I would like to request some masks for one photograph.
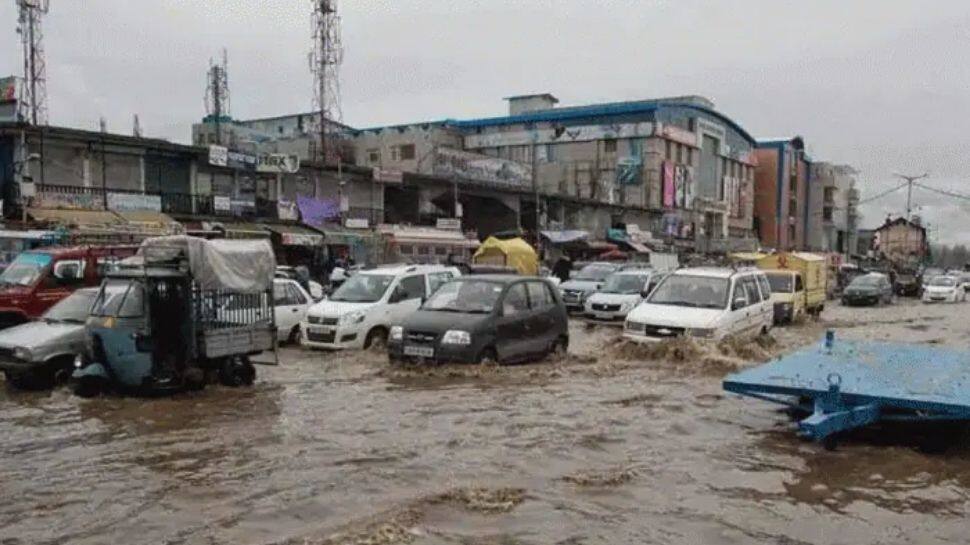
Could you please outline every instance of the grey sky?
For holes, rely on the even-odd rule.
[[[342,78],[344,122],[359,127],[435,119],[504,114],[503,96],[527,92],[552,92],[566,105],[687,94],[705,94],[755,136],[804,135],[814,158],[852,164],[859,169],[863,198],[893,186],[892,171],[931,172],[931,185],[970,195],[970,134],[964,126],[970,115],[970,1],[814,1],[810,2],[576,1],[342,0],[344,56]],[[307,61],[310,39],[310,0],[55,0],[45,24],[51,121],[55,124],[93,129],[104,114],[112,131],[130,132],[132,114],[137,112],[148,135],[188,141],[191,123],[203,115],[204,76],[209,58],[228,48],[233,115],[244,118],[282,114],[311,108],[312,84]],[[970,203],[916,189],[914,196],[928,222],[939,226],[940,242],[970,241]],[[0,74],[22,72],[13,0],[0,2]],[[869,227],[905,205],[904,190],[863,207]]]

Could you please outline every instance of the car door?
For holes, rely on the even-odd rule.
[[[423,274],[416,274],[401,278],[395,290],[400,293],[400,300],[394,303],[389,303],[389,310],[388,314],[389,322],[382,325],[392,325],[400,323],[403,319],[418,309],[427,295],[427,275]]]
[[[278,333],[281,338],[285,338],[289,333],[295,324],[293,318],[292,305],[288,288],[288,281],[275,280],[273,286],[274,308],[275,317]]]
[[[525,282],[517,282],[505,290],[500,305],[500,314],[496,322],[496,350],[498,358],[503,361],[520,359],[528,354],[527,342],[530,313],[527,290]]]
[[[277,318],[278,328],[281,336],[287,336],[305,318],[307,309],[309,304],[309,296],[296,281],[288,280],[282,282],[285,290],[284,297],[281,304],[277,303]]]
[[[746,320],[745,333],[751,335],[758,333],[764,325],[765,307],[762,305],[770,304],[770,300],[766,302],[763,297],[755,275],[750,274],[744,276],[742,280],[747,292],[749,304],[745,320]]]
[[[761,290],[762,300],[762,326],[770,330],[774,322],[774,307],[771,298],[771,288],[766,275],[760,274],[756,276],[757,283]]]
[[[734,335],[740,335],[744,334],[748,326],[749,301],[746,288],[741,277],[735,277],[728,308],[729,320],[725,327],[725,334]],[[735,309],[735,302],[739,303]]]
[[[558,336],[555,317],[551,311],[555,303],[547,285],[541,281],[528,281],[527,288],[530,305],[530,315],[527,329],[528,335],[526,339],[529,352],[533,354],[542,354],[550,350]]]

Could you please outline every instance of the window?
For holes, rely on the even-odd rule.
[[[56,262],[53,268],[53,273],[56,278],[62,280],[78,280],[83,278],[83,261],[79,260],[65,260]]]
[[[432,273],[428,275],[428,287],[429,293],[435,293],[438,288],[452,279],[453,277],[451,272],[441,272],[437,273]]]
[[[118,318],[128,318],[139,317],[143,315],[144,307],[144,294],[142,285],[138,283],[132,283],[125,297],[118,314]]]
[[[440,256],[445,256],[448,254],[448,250],[446,247],[442,246],[435,246],[434,251],[435,255]]]
[[[683,150],[684,146],[678,143],[677,145],[676,143],[676,161],[679,165],[683,163]]]
[[[431,247],[422,245],[423,246],[417,246],[417,254],[421,256],[426,256],[430,254],[430,248]]]
[[[665,141],[666,147],[666,151],[665,156],[667,160],[672,160],[673,158],[673,154],[672,149],[673,145],[672,141],[668,140]]]
[[[399,153],[400,157],[400,160],[414,160],[416,155],[415,150],[415,144],[407,144],[405,145],[401,145]]]
[[[528,310],[528,302],[525,285],[524,283],[518,283],[509,288],[505,296],[503,303],[503,315],[508,316],[524,312]]]
[[[294,284],[289,282],[287,285],[287,289],[289,297],[289,305],[302,305],[307,303],[306,297],[305,293]]]
[[[742,308],[747,306],[750,302],[745,288],[743,284],[743,280],[739,278],[735,280],[733,294],[731,298],[731,302],[732,306],[737,299],[743,299],[744,302],[741,306]]]
[[[532,309],[543,309],[554,305],[555,301],[547,285],[541,282],[528,282],[528,291],[530,303]]]
[[[381,158],[380,149],[368,149],[367,154],[368,160],[371,165],[376,165],[380,163]]]
[[[747,293],[749,304],[753,304],[761,302],[762,298],[761,294],[761,290],[754,276],[747,276],[742,279]]]
[[[424,275],[406,277],[401,280],[398,286],[398,288],[405,293],[403,300],[422,299],[426,296]]]
[[[758,275],[758,280],[760,288],[761,286],[762,298],[764,300],[770,299],[771,293],[771,287],[767,276]]]
[[[280,282],[274,282],[273,289],[274,306],[283,306],[289,304],[287,301],[288,300],[288,296],[286,288],[286,285]]]
[[[795,280],[795,291],[796,293],[803,290],[803,283],[801,275],[796,275]]]
[[[688,165],[692,165],[693,163],[693,149],[687,145],[686,150],[686,164]]]
[[[399,249],[399,250],[402,255],[412,255],[414,252],[414,246],[410,245],[401,245]]]
[[[604,141],[604,153],[615,153],[617,150],[617,141],[614,139],[609,139]]]

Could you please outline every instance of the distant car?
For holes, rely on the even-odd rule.
[[[391,328],[388,347],[390,361],[413,360],[444,362],[481,363],[486,361],[509,362],[544,356],[556,352],[564,353],[568,347],[568,316],[564,305],[551,284],[541,278],[506,275],[483,275],[463,277],[444,284],[416,311]]]
[[[929,281],[924,287],[922,298],[923,303],[944,302],[963,302],[967,300],[967,293],[965,289],[966,284],[963,279],[952,276],[936,276]]]
[[[661,274],[656,271],[645,269],[637,270],[631,269],[617,272],[607,277],[602,287],[586,299],[585,306],[585,314],[590,318],[600,320],[623,320],[630,311],[643,301],[660,280]]]
[[[75,357],[85,350],[85,323],[92,305],[99,292],[99,288],[85,288],[76,291],[47,310],[40,319],[0,331],[0,368],[4,373],[8,383],[17,388],[26,389],[50,388],[62,376],[66,378],[73,368]]]
[[[308,310],[314,301],[310,294],[295,280],[282,279],[276,278],[274,282],[274,301],[276,322],[278,331],[277,338],[292,344],[299,342],[301,335],[301,323],[305,320]]]
[[[770,287],[765,273],[759,269],[745,268],[700,267],[677,270],[662,280],[644,302],[628,313],[624,326],[624,337],[639,342],[654,342],[679,337],[689,337],[720,340],[725,337],[751,337],[769,332],[773,325],[773,307]]]
[[[854,278],[842,293],[842,304],[847,306],[856,305],[867,305],[890,304],[893,300],[893,288],[887,275],[880,273],[870,273]]]
[[[586,265],[572,275],[569,280],[560,284],[559,290],[568,311],[583,312],[586,299],[600,288],[608,276],[620,270],[622,264],[606,262],[594,262]]]
[[[316,301],[322,300],[325,295],[325,291],[323,285],[311,279],[307,280],[307,282],[309,295]],[[299,276],[295,267],[287,266],[277,266],[275,274],[275,278],[298,280],[298,276]]]

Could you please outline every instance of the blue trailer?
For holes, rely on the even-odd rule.
[[[798,422],[798,433],[804,437],[824,442],[828,448],[834,445],[834,434],[882,421],[970,421],[970,353],[924,345],[859,341],[836,341],[830,330],[823,342],[755,368],[730,375],[723,382],[724,390],[787,406],[807,417]]]

